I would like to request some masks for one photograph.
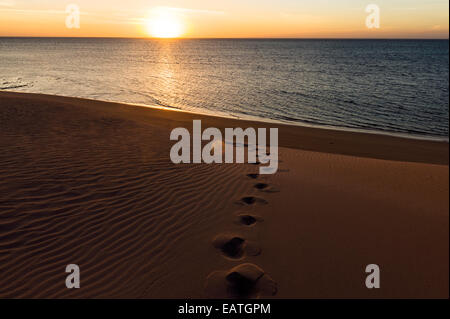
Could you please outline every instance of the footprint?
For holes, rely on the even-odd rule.
[[[216,237],[213,242],[213,246],[221,251],[223,255],[229,258],[235,259],[239,259],[245,255],[252,256],[256,256],[261,253],[261,249],[255,243],[246,241],[246,240],[238,236],[230,234],[223,234]]]
[[[254,174],[247,174],[247,177],[254,179],[257,179],[259,176],[260,175],[256,173]]]
[[[254,185],[255,188],[261,190],[263,190],[269,187],[269,185],[264,183],[258,183]]]
[[[238,204],[242,205],[246,205],[263,204],[267,204],[269,203],[265,200],[264,199],[252,196],[247,196],[242,198],[241,199],[241,200],[237,202]]]
[[[276,188],[267,184],[263,183],[258,183],[254,185],[254,189],[255,188],[263,192],[270,193],[275,193],[280,191]]]
[[[257,222],[261,222],[264,220],[260,217],[255,215],[251,215],[243,213],[239,213],[238,215],[237,213],[237,218],[236,223],[241,225],[250,226],[251,226],[257,223]]]
[[[214,247],[221,250],[224,255],[231,258],[239,258],[243,256],[244,252],[243,246],[245,242],[245,240],[239,237],[228,238],[224,237],[219,237],[214,240]]]
[[[250,263],[246,263],[237,266],[228,271],[216,271],[210,274],[206,279],[205,290],[207,296],[213,298],[256,298],[274,296],[277,292],[277,285],[275,281],[259,267]]]

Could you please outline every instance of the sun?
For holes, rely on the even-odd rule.
[[[149,35],[158,38],[176,38],[182,36],[184,31],[183,25],[180,18],[169,10],[165,10],[159,9],[147,20],[147,31]]]

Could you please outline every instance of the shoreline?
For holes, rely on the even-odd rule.
[[[435,142],[450,143],[449,137],[429,135],[423,134],[424,135],[409,133],[377,130],[352,128],[353,127],[342,127],[327,125],[316,124],[299,121],[278,120],[258,117],[256,116],[240,117],[236,115],[229,114],[217,115],[212,111],[208,112],[202,112],[199,110],[194,111],[186,110],[177,107],[156,105],[148,105],[144,104],[115,101],[111,101],[96,99],[79,98],[82,99],[111,103],[115,103],[141,107],[155,109],[160,109],[170,111],[176,111],[199,115],[200,116],[210,116],[224,119],[225,120],[231,119],[238,120],[264,123],[265,124],[284,125],[296,127],[311,128],[324,130],[345,132],[352,133],[359,133],[375,135],[388,136],[410,140],[418,140]],[[49,94],[50,96],[67,97],[69,96],[62,96]],[[40,93],[24,93],[25,94],[42,94]],[[8,91],[14,93],[22,93],[20,92]]]
[[[293,123],[281,123],[275,120],[258,118],[254,120],[213,115],[206,113],[200,113],[169,107],[116,102],[36,93],[26,93],[10,91],[0,91],[0,98],[19,98],[55,101],[63,103],[73,103],[90,104],[105,107],[109,106],[118,108],[126,106],[142,114],[142,110],[149,110],[145,116],[155,116],[161,118],[170,118],[161,112],[179,112],[186,128],[192,127],[192,119],[201,119],[208,124],[202,124],[203,128],[214,123],[219,130],[228,126],[223,123],[229,123],[228,127],[279,127],[279,146],[283,147],[328,153],[399,161],[418,162],[449,165],[449,142],[445,140],[438,140],[418,137],[400,136],[401,133],[394,133],[378,131],[355,130],[343,128],[331,128],[313,125],[297,125]],[[302,137],[308,140],[299,142]]]
[[[11,90],[0,90],[1,93],[33,94],[51,96],[62,98],[74,98],[83,100],[96,101],[100,102],[122,104],[147,108],[182,112],[204,116],[209,116],[221,118],[255,122],[259,122],[267,124],[284,125],[297,127],[312,128],[324,130],[337,131],[353,133],[359,133],[395,137],[410,140],[418,140],[436,142],[450,143],[450,137],[427,134],[388,131],[384,130],[377,130],[366,128],[342,127],[330,125],[309,123],[308,122],[300,121],[279,120],[245,115],[241,117],[238,115],[230,114],[226,114],[222,112],[215,112],[221,114],[217,115],[214,111],[202,111],[199,109],[194,110],[182,109],[178,107],[137,103],[128,102],[86,98],[82,97],[68,96],[53,94],[27,92],[23,92]]]

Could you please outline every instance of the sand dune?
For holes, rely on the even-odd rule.
[[[170,130],[180,126],[190,128],[193,118],[201,118],[205,125],[219,127],[274,126],[269,124],[225,119],[187,113],[130,106],[119,104],[31,94],[0,93],[0,297],[63,298],[124,298],[301,297],[448,297],[448,144],[280,125],[280,170],[273,176],[258,175],[258,164],[173,164],[170,160]],[[364,265],[377,262],[382,268],[382,290],[368,290],[364,285]],[[74,263],[81,268],[81,289],[65,288],[65,266]]]

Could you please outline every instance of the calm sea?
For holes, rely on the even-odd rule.
[[[151,105],[157,105],[242,118],[260,118],[284,122],[398,133],[447,139],[449,120],[449,40],[211,40],[82,39],[39,38],[0,38],[0,90],[34,92]]]

